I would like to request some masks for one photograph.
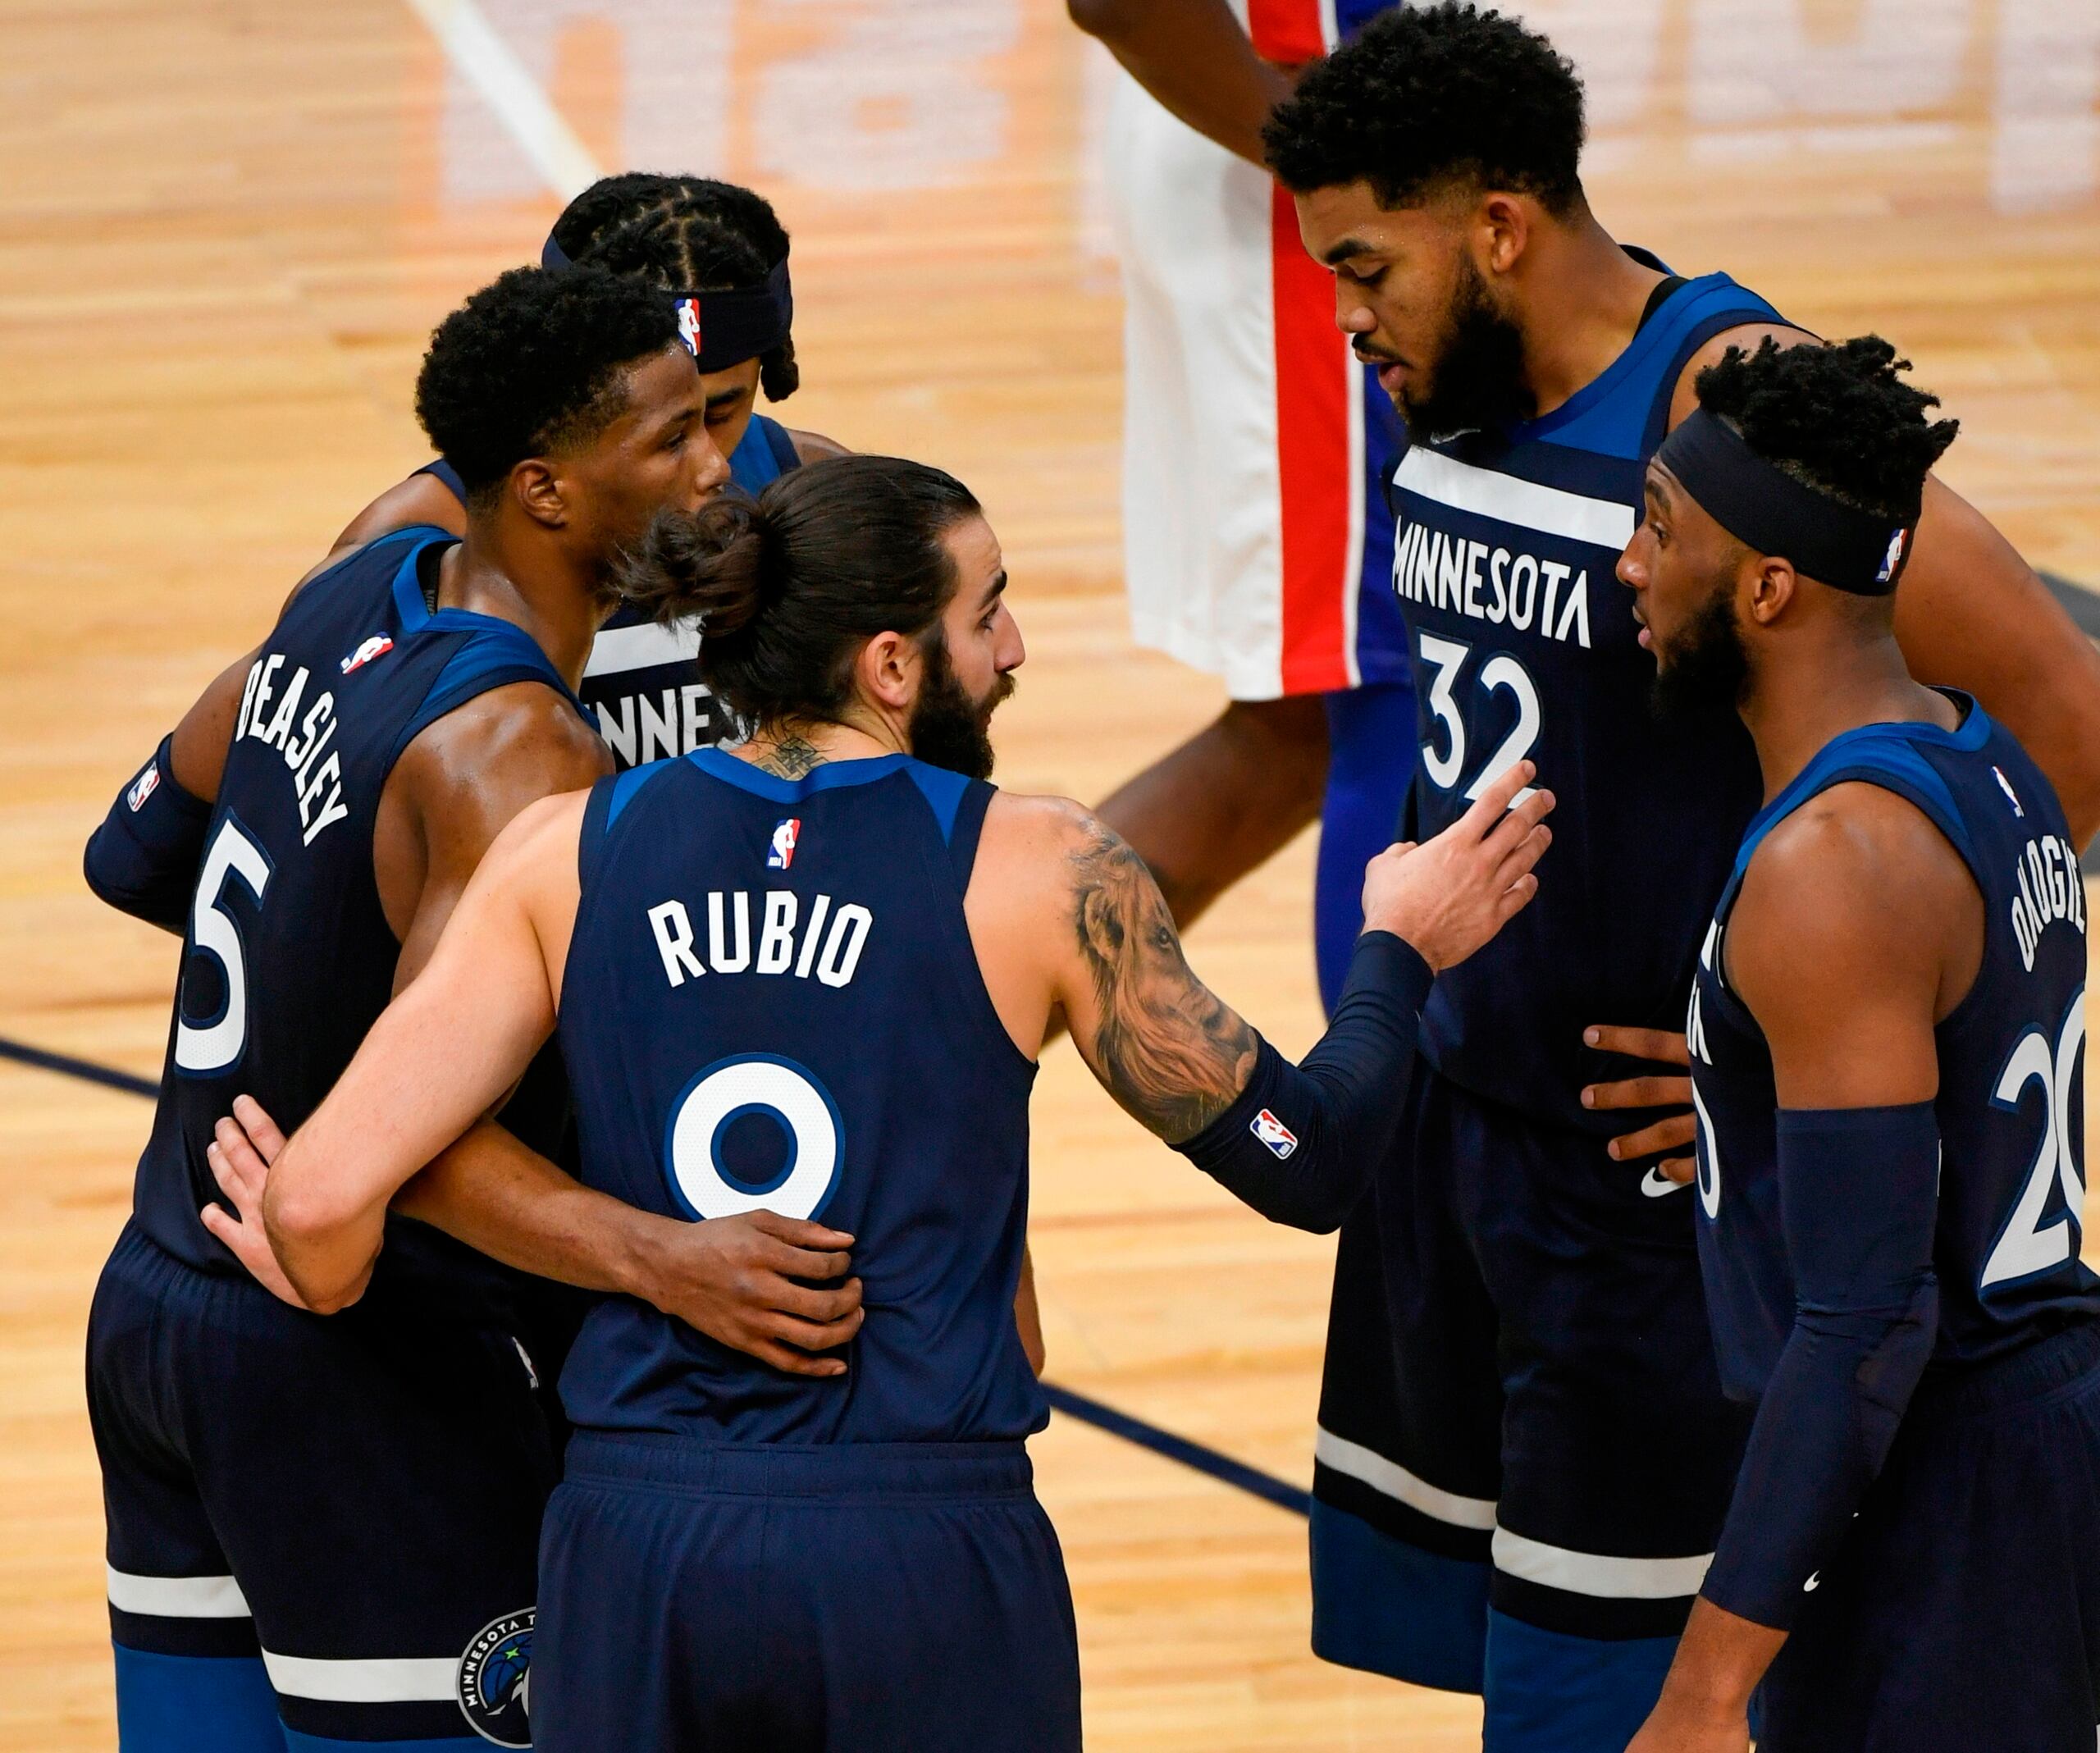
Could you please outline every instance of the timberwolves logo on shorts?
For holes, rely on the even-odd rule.
[[[532,1745],[529,1723],[529,1662],[536,1609],[529,1608],[494,1619],[472,1640],[460,1661],[457,1680],[457,1699],[472,1728],[485,1739],[502,1747],[526,1748]]]

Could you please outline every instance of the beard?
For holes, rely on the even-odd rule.
[[[937,639],[925,647],[927,665],[920,694],[906,725],[913,756],[924,762],[977,779],[988,779],[993,770],[995,756],[989,735],[989,722],[996,709],[1014,692],[1015,682],[1011,673],[998,676],[984,700],[973,699],[954,671],[944,639]]]
[[[1750,675],[1747,655],[1736,620],[1731,580],[1723,579],[1691,618],[1682,633],[1665,651],[1658,649],[1658,669],[1650,692],[1650,705],[1656,716],[1665,723],[1678,724],[1733,714],[1743,695]]]
[[[1399,409],[1413,439],[1442,440],[1470,430],[1491,431],[1531,417],[1536,400],[1524,381],[1522,331],[1491,304],[1484,284],[1469,258],[1461,257],[1443,335],[1418,393],[1404,386],[1399,394]]]

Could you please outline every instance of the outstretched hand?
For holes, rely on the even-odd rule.
[[[308,1308],[276,1259],[264,1228],[262,1207],[270,1169],[285,1145],[285,1138],[270,1116],[249,1096],[235,1098],[233,1115],[217,1121],[213,1143],[207,1147],[207,1159],[220,1189],[234,1208],[231,1213],[218,1204],[206,1204],[199,1213],[203,1225],[264,1288],[294,1308]]]
[[[1518,761],[1497,777],[1461,818],[1426,842],[1397,844],[1369,861],[1363,897],[1365,929],[1390,930],[1411,945],[1437,972],[1462,961],[1487,943],[1536,893],[1538,880],[1532,870],[1552,839],[1542,819],[1555,804],[1551,792],[1534,789],[1517,803],[1536,774],[1532,762]]]

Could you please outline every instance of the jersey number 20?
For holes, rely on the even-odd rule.
[[[195,952],[213,957],[220,965],[226,991],[224,1007],[217,1020],[196,1025],[179,1012],[174,1057],[177,1069],[198,1075],[222,1072],[239,1061],[244,1049],[247,1025],[247,993],[243,946],[236,922],[221,906],[228,879],[237,877],[260,903],[272,874],[269,860],[230,816],[222,821],[203,861],[192,905],[190,937]]]
[[[2043,1134],[2018,1200],[1984,1267],[1979,1289],[2020,1280],[2060,1265],[2075,1256],[2084,1189],[2072,1140],[2073,1103],[2079,1094],[2077,1071],[2085,1039],[2083,988],[2073,998],[2053,1045],[2041,1029],[2031,1029],[2020,1039],[2006,1062],[1993,1094],[1995,1105],[2016,1109],[2028,1084],[2039,1083],[2043,1094]],[[2068,1210],[2045,1227],[2041,1221],[2052,1184],[2061,1184]]]

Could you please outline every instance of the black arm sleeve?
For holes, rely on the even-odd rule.
[[[1198,1134],[1176,1148],[1244,1203],[1274,1221],[1321,1234],[1335,1230],[1362,1196],[1398,1125],[1413,1064],[1421,1011],[1433,979],[1432,971],[1412,947],[1389,932],[1367,932],[1358,939],[1346,983],[1325,1036],[1296,1067],[1262,1039],[1253,1073],[1234,1104]]]
[[[88,885],[98,897],[120,911],[180,935],[185,931],[212,806],[184,790],[172,776],[170,736],[163,739],[153,760],[120,792],[86,846],[83,870]]]

